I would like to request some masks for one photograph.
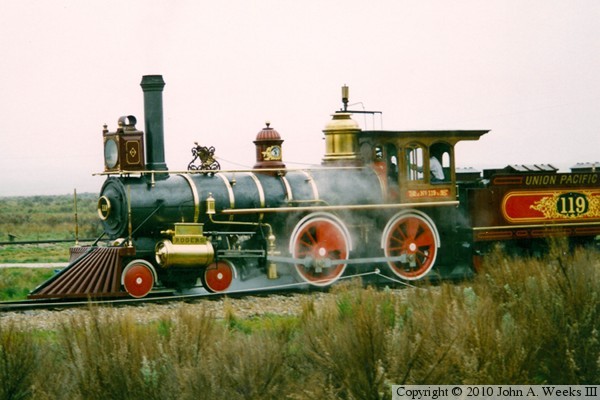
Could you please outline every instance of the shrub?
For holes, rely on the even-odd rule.
[[[515,327],[513,341],[520,341],[527,352],[523,368],[529,381],[534,383],[573,384],[583,384],[597,382],[600,377],[600,344],[598,334],[600,323],[600,268],[597,251],[578,249],[570,251],[566,241],[556,240],[551,243],[548,255],[540,259],[517,259],[498,252],[489,258],[485,274],[479,277],[481,282],[480,286],[498,307],[500,317],[513,319]]]
[[[379,399],[387,389],[384,383],[385,375],[386,353],[390,346],[385,333],[391,328],[394,319],[389,316],[394,314],[395,302],[389,293],[349,286],[339,291],[337,301],[328,303],[320,312],[308,312],[303,315],[302,325],[298,337],[304,352],[298,372],[307,371],[319,371],[312,376],[313,382],[305,381],[304,394],[311,398],[338,396],[335,398]]]
[[[289,382],[286,364],[286,347],[287,343],[282,335],[278,335],[272,331],[262,331],[252,335],[247,335],[241,332],[231,332],[212,342],[205,363],[199,364],[191,370],[189,375],[190,399],[204,398],[219,399],[280,399],[285,397],[289,390]]]
[[[483,270],[473,281],[396,291],[365,289],[355,282],[331,289],[333,296],[320,303],[313,297],[303,297],[300,315],[294,317],[269,315],[247,318],[237,317],[229,300],[224,303],[225,319],[220,321],[207,311],[191,311],[184,305],[150,323],[136,323],[136,307],[114,314],[111,309],[90,308],[88,319],[72,317],[55,333],[32,336],[24,326],[0,324],[0,382],[3,398],[76,399],[118,398],[123,399],[227,399],[232,398],[255,399],[390,399],[392,384],[591,384],[600,381],[600,300],[600,266],[596,250],[576,250],[571,253],[563,242],[556,242],[544,258],[516,258],[497,251],[488,257]]]
[[[221,334],[220,330],[213,315],[204,309],[199,313],[194,313],[184,307],[179,307],[173,317],[164,316],[160,322],[163,334],[161,340],[168,356],[173,363],[184,368],[203,364],[206,352]]]
[[[18,400],[32,398],[33,387],[41,358],[41,351],[36,341],[27,331],[11,322],[4,324],[0,324],[0,398],[8,400]]]
[[[70,382],[62,382],[63,395],[67,398],[92,400],[109,398],[130,399],[176,399],[178,387],[174,369],[161,345],[160,337],[157,330],[147,325],[136,324],[133,319],[91,307],[89,321],[71,318],[67,324],[63,324],[60,330],[60,345],[64,352],[65,366]]]

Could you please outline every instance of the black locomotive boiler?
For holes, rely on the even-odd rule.
[[[462,140],[478,140],[487,130],[393,131],[361,130],[347,109],[347,87],[343,88],[344,109],[334,113],[324,129],[325,151],[320,167],[288,169],[283,160],[283,138],[268,124],[255,137],[256,163],[252,169],[221,171],[213,148],[196,145],[193,149],[194,159],[185,171],[170,171],[165,163],[162,94],[165,84],[161,75],[143,76],[145,134],[137,129],[135,116],[120,117],[116,131],[103,130],[105,178],[98,201],[98,213],[111,245],[72,249],[72,262],[63,272],[33,291],[29,297],[98,297],[125,294],[141,298],[158,286],[180,289],[194,287],[199,280],[208,292],[226,292],[234,281],[243,282],[260,275],[273,282],[293,280],[310,285],[326,287],[344,276],[380,271],[395,280],[414,281],[433,275],[444,277],[470,274],[477,266],[478,259],[491,242],[504,241],[527,243],[557,234],[591,240],[600,233],[600,175],[591,169],[560,175],[553,167],[521,169],[515,167],[488,172],[491,176],[457,172],[455,165],[455,145]],[[556,211],[549,215],[544,207]]]

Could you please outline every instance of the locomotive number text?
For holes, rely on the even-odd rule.
[[[586,196],[580,193],[570,192],[558,196],[556,207],[559,214],[567,216],[578,216],[587,213],[589,206]]]

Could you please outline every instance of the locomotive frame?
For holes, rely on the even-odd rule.
[[[284,166],[282,138],[269,124],[256,135],[256,163],[252,169],[220,171],[214,148],[197,145],[191,150],[195,158],[186,171],[169,171],[165,163],[162,100],[163,80],[161,75],[143,76],[145,134],[137,129],[135,116],[120,117],[117,132],[103,131],[105,146],[105,180],[98,201],[98,214],[112,243],[109,247],[73,248],[70,266],[32,292],[29,298],[70,297],[145,296],[158,285],[178,289],[194,287],[199,279],[208,292],[226,292],[233,282],[248,282],[258,275],[268,277],[268,282],[289,281],[325,288],[344,276],[382,270],[389,278],[406,282],[433,277],[465,277],[478,268],[480,258],[493,241],[521,242],[542,239],[559,234],[591,242],[600,232],[600,175],[594,170],[560,174],[555,170],[522,171],[517,168],[494,171],[491,176],[463,173],[456,169],[455,145],[461,141],[477,140],[489,130],[384,131],[360,129],[347,109],[348,87],[342,88],[344,109],[334,113],[324,129],[325,151],[321,167],[293,169]],[[193,163],[200,156],[200,167]]]

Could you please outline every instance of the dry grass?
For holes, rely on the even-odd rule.
[[[364,289],[357,283],[341,286],[333,299],[320,306],[310,299],[303,301],[301,314],[294,318],[239,319],[226,304],[225,320],[218,320],[206,311],[195,315],[184,307],[155,323],[142,324],[111,310],[91,308],[89,320],[70,320],[57,331],[31,337],[24,327],[0,326],[0,366],[2,399],[102,399],[109,398],[132,399],[231,399],[390,399],[392,384],[592,384],[600,381],[600,345],[598,334],[600,323],[600,267],[597,250],[577,250],[572,253],[559,241],[544,259],[511,258],[498,251],[489,256],[483,272],[473,281],[458,285],[450,284],[398,292]]]
[[[176,398],[175,370],[172,363],[160,341],[160,334],[155,327],[137,324],[130,319],[115,313],[101,313],[100,310],[92,307],[90,320],[78,320],[74,318],[60,328],[58,344],[65,368],[62,382],[56,390],[63,398],[81,399],[119,398],[124,399],[163,399]]]
[[[31,397],[39,370],[42,354],[35,338],[31,336],[27,330],[12,323],[0,325],[0,399],[13,400],[27,399]]]

